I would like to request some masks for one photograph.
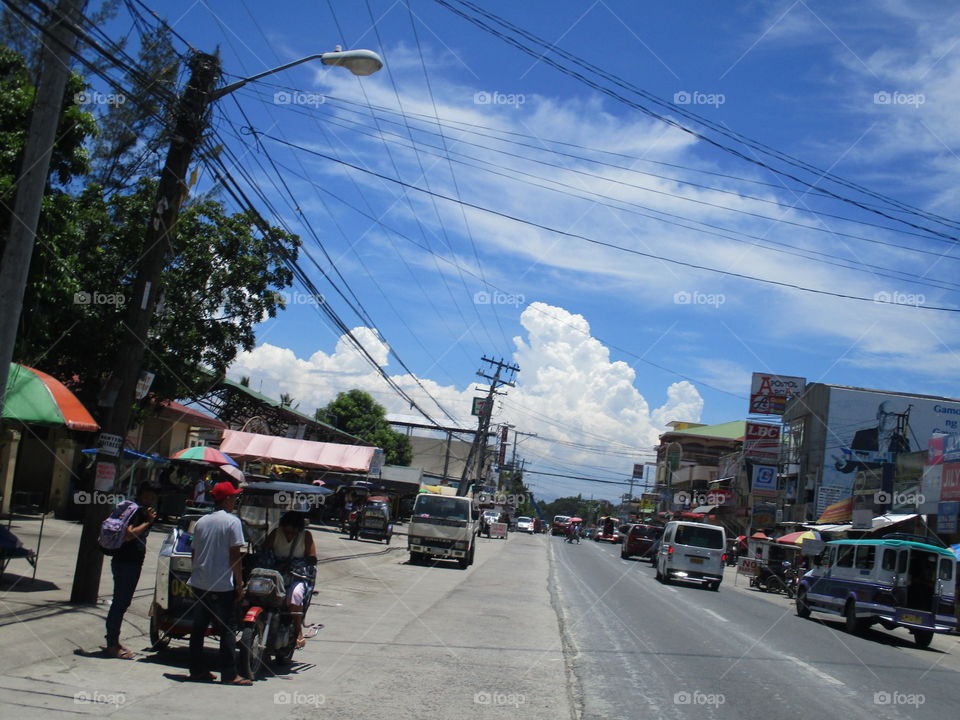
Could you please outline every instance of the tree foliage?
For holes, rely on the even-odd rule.
[[[412,448],[408,437],[404,434],[393,430],[386,418],[386,410],[370,394],[358,389],[354,389],[347,392],[342,392],[325,407],[317,410],[315,416],[319,419],[360,438],[374,446],[384,450],[386,464],[408,466],[412,460]]]
[[[97,183],[80,181],[89,170],[88,144],[98,128],[93,116],[76,105],[75,96],[85,88],[81,77],[73,76],[65,94],[64,109],[37,233],[14,358],[41,367],[70,385],[89,409],[97,409],[97,397],[120,344],[128,340],[122,325],[123,309],[130,302],[137,264],[143,253],[148,219],[155,204],[156,180],[143,177],[127,190],[108,193]],[[222,374],[240,350],[252,350],[255,343],[254,326],[283,308],[281,291],[293,281],[287,262],[296,259],[300,239],[279,229],[266,227],[249,212],[230,213],[216,200],[205,198],[188,202],[181,211],[169,261],[162,274],[160,302],[149,331],[145,368],[156,375],[151,391],[160,400],[197,396],[209,381],[209,371]],[[10,221],[9,209],[26,134],[34,91],[24,60],[8,49],[0,49],[0,141],[0,229],[5,240]]]

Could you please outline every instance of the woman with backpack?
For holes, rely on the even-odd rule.
[[[139,486],[135,504],[123,501],[105,522],[101,532],[101,549],[112,558],[111,565],[114,584],[113,598],[106,620],[106,646],[104,652],[109,658],[133,659],[134,654],[120,643],[120,633],[124,615],[130,605],[139,580],[146,552],[146,542],[149,531],[157,516],[155,508],[157,497],[155,490],[145,483]],[[120,535],[113,541],[103,539],[105,535]]]

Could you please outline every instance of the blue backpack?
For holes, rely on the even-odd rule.
[[[126,531],[134,515],[139,509],[138,504],[131,500],[124,500],[118,504],[109,517],[102,522],[98,542],[103,553],[108,556],[115,555],[125,541]]]

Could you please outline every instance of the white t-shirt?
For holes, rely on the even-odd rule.
[[[230,562],[230,548],[245,545],[240,518],[223,510],[218,510],[197,520],[194,530],[192,545],[194,553],[193,569],[188,585],[199,590],[222,592],[234,589],[232,572]]]

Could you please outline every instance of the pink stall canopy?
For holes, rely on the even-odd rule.
[[[295,439],[231,430],[224,430],[220,450],[238,460],[262,461],[311,469],[319,469],[349,472],[368,472],[374,455],[375,448],[366,446],[356,446]]]

